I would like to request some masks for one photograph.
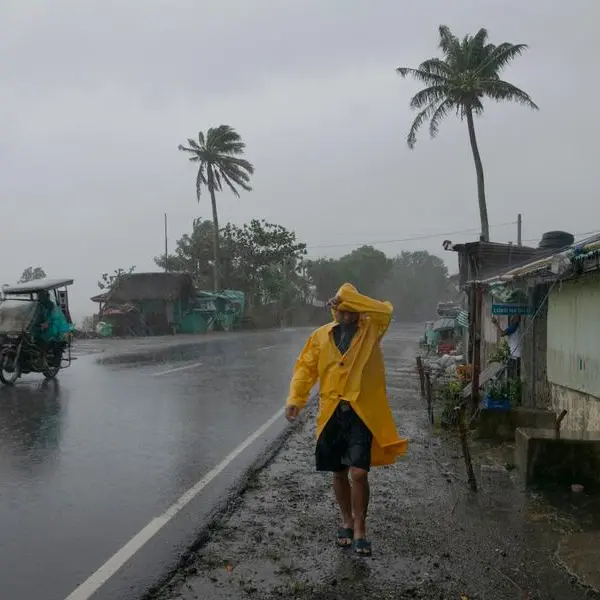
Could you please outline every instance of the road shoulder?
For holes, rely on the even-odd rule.
[[[388,369],[392,408],[402,434],[411,440],[406,458],[394,465],[372,471],[372,499],[369,521],[374,551],[372,559],[362,559],[334,546],[337,516],[327,475],[314,473],[314,406],[308,411],[306,423],[288,439],[287,443],[269,466],[250,480],[233,513],[213,523],[210,539],[191,556],[187,566],[151,597],[159,600],[284,599],[395,599],[411,598],[453,600],[464,596],[471,600],[549,599],[576,600],[585,594],[553,560],[560,531],[534,517],[542,510],[513,482],[511,473],[478,468],[481,489],[476,496],[469,492],[465,483],[459,449],[452,438],[443,442],[429,430],[422,401],[415,392],[416,380],[408,360],[393,360]]]

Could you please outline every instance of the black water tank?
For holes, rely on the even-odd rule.
[[[574,236],[570,233],[562,231],[552,231],[544,233],[538,245],[538,248],[543,249],[561,249],[571,245],[574,243]]]

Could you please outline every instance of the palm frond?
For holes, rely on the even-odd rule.
[[[238,190],[235,186],[234,184],[224,172],[223,174],[223,179],[225,183],[231,190],[234,194],[235,196],[240,197],[239,191]]]
[[[199,203],[200,201],[202,185],[207,185],[207,180],[205,170],[206,172],[206,163],[201,163],[198,170],[196,181],[196,189],[197,199]]]
[[[493,74],[498,75],[511,61],[520,56],[528,49],[528,44],[516,44],[504,43],[495,47],[490,53],[487,60],[481,66],[479,71],[481,74],[489,77]]]
[[[516,102],[535,110],[540,110],[527,93],[512,84],[502,80],[494,79],[490,80],[481,80],[480,84],[483,92],[489,98],[499,101],[509,101]]]
[[[407,137],[407,143],[410,149],[413,149],[416,144],[416,137],[419,130],[426,121],[435,113],[441,102],[434,102],[430,104],[417,114],[412,124]]]
[[[446,59],[445,61],[451,66],[458,65],[462,62],[461,59],[462,53],[460,40],[453,34],[448,26],[444,25],[439,25],[439,37],[440,35],[439,47],[442,51]]]
[[[430,86],[443,83],[445,81],[445,77],[437,74],[419,69],[404,67],[399,67],[395,70],[401,77],[405,78],[409,76]]]
[[[245,159],[240,158],[235,156],[228,156],[223,158],[223,161],[229,165],[233,165],[238,168],[248,172],[250,174],[254,174],[254,166],[250,162]]]
[[[429,132],[432,139],[436,137],[439,131],[439,124],[442,119],[445,118],[455,105],[452,99],[445,99],[437,108],[431,117],[429,128]]]
[[[247,173],[243,171],[234,170],[225,172],[228,178],[233,181],[237,185],[243,187],[244,189],[248,189],[249,181],[250,181],[250,177]]]
[[[470,41],[472,47],[480,51],[484,48],[488,39],[488,32],[485,28],[481,28],[472,38]]]
[[[240,136],[230,125],[221,125],[216,128],[209,129],[207,136],[207,146],[214,150],[221,152],[226,152],[226,148],[233,146],[241,146],[242,150],[245,146]]]
[[[211,166],[214,185],[215,192],[216,191],[222,191],[221,171],[220,170],[218,166],[214,165],[215,166]]]
[[[419,70],[441,76],[442,77],[446,77],[450,75],[452,71],[448,64],[444,61],[436,57],[427,59],[420,64],[418,68]]]
[[[233,191],[235,195],[239,196],[238,187],[248,191],[252,189],[249,184],[254,168],[250,162],[240,156],[244,151],[246,146],[238,132],[229,125],[221,125],[207,130],[206,134],[199,132],[198,137],[198,142],[192,139],[187,139],[189,146],[179,145],[179,150],[187,152],[191,161],[199,163],[196,181],[196,193],[199,202],[202,188],[206,186],[213,191],[222,191],[225,184]]]
[[[410,101],[410,107],[413,109],[419,109],[436,101],[442,100],[447,96],[448,90],[447,86],[439,84],[438,85],[427,87],[415,94]]]

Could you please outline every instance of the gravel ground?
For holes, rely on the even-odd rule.
[[[467,489],[464,467],[455,437],[436,435],[428,426],[423,400],[417,395],[412,347],[399,338],[385,344],[390,400],[400,431],[410,439],[408,455],[394,466],[373,470],[369,525],[373,548],[373,558],[356,557],[348,550],[336,548],[334,541],[338,518],[330,487],[330,477],[314,472],[314,405],[306,411],[306,418],[268,467],[255,476],[227,514],[213,523],[209,539],[152,598],[162,600],[310,599],[319,600],[390,599],[577,600],[595,595],[581,587],[555,561],[555,552],[561,537],[578,529],[577,522],[552,508],[541,496],[522,491],[514,472],[504,469],[502,451],[476,444],[472,445],[480,491],[475,495]]]

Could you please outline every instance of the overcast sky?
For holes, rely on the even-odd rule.
[[[460,241],[477,238],[478,222],[475,175],[465,124],[451,116],[433,142],[425,129],[413,152],[404,143],[413,116],[407,104],[419,85],[396,76],[396,66],[412,66],[437,53],[438,24],[447,24],[459,36],[486,26],[492,42],[527,42],[531,49],[505,72],[505,78],[526,90],[542,109],[537,114],[519,106],[486,104],[485,116],[476,123],[486,178],[492,240],[507,241],[516,237],[516,214],[523,213],[524,239],[536,243],[543,231],[560,228],[579,234],[600,228],[597,142],[600,130],[595,103],[600,42],[597,33],[599,0],[428,0],[402,2],[395,0],[2,0],[0,7],[0,195],[3,205],[0,282],[15,282],[26,266],[42,266],[50,276],[73,276],[72,307],[76,318],[92,313],[99,273],[136,264],[138,271],[155,270],[153,257],[164,251],[163,214],[168,212],[170,247],[197,216],[210,217],[209,203],[196,203],[194,167],[176,147],[197,132],[226,122],[236,128],[247,142],[247,156],[255,165],[254,191],[237,199],[229,194],[219,196],[220,221],[241,223],[259,216],[295,230],[314,255],[340,255],[359,242],[384,242],[431,234],[429,239],[375,245],[390,254],[421,248],[443,255],[442,239]],[[469,228],[473,233],[444,234]],[[446,253],[452,271],[456,262]]]

